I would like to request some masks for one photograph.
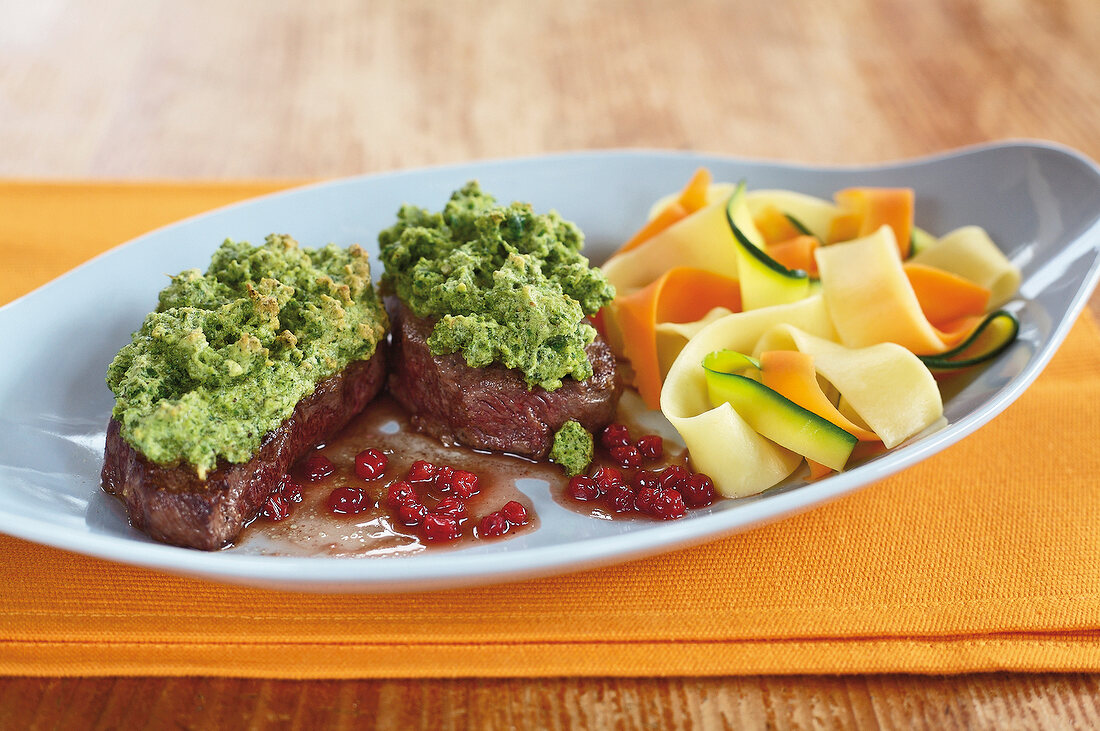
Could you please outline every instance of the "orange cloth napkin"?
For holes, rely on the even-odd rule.
[[[32,675],[214,675],[280,677],[639,675],[702,675],[750,673],[955,672],[998,670],[1100,670],[1100,429],[1100,331],[1086,314],[1044,374],[1016,404],[972,437],[896,477],[799,516],[697,548],[600,570],[516,584],[426,594],[376,595],[298,595],[233,587],[117,565],[0,536],[0,673]],[[116,243],[180,216],[276,188],[280,184],[42,184],[0,183],[0,302],[9,300]]]

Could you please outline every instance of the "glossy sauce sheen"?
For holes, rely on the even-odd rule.
[[[538,521],[529,499],[515,486],[519,479],[533,479],[545,483],[556,503],[572,511],[603,520],[653,520],[635,513],[614,513],[596,504],[573,500],[567,493],[568,478],[560,468],[548,462],[535,462],[514,456],[443,445],[438,440],[416,432],[402,406],[383,393],[329,443],[318,450],[336,465],[333,474],[311,483],[301,475],[301,462],[291,473],[301,486],[302,502],[292,503],[289,518],[276,522],[262,516],[253,521],[230,550],[246,553],[289,556],[374,557],[409,555],[426,550],[451,550],[478,544],[483,540],[472,535],[481,518],[515,499],[528,510],[529,524],[512,528],[502,537],[485,539],[499,542],[537,528]],[[469,516],[462,524],[462,537],[450,542],[430,542],[420,539],[417,528],[403,525],[384,501],[388,485],[405,475],[411,463],[420,459],[478,474],[480,492],[464,502]],[[661,459],[644,465],[648,470],[686,461],[686,451],[674,429],[657,413],[647,411],[638,396],[628,391],[621,400],[615,421],[626,424],[634,438],[653,432],[664,437],[665,453]],[[365,490],[373,506],[355,515],[334,515],[326,504],[330,492],[343,485]],[[383,478],[364,482],[354,471],[355,455],[370,447],[384,451],[389,461]],[[430,509],[445,494],[417,485],[417,491]],[[590,471],[601,465],[614,466],[605,450],[598,446]]]
[[[615,421],[626,426],[633,440],[648,434],[656,434],[663,439],[664,453],[660,459],[644,461],[642,469],[658,471],[672,464],[686,465],[689,461],[686,447],[678,433],[660,412],[648,410],[636,392],[627,389],[618,405]],[[601,520],[653,522],[654,518],[634,512],[615,512],[604,505],[603,501],[591,502],[575,500],[567,492],[568,478],[560,475],[558,482],[552,490],[552,495],[556,503],[572,511]],[[586,473],[590,475],[599,467],[620,467],[599,443],[599,433],[595,437],[595,453]],[[625,476],[631,475],[634,470],[622,470]]]
[[[335,471],[323,479],[310,483],[300,472],[301,462],[291,473],[301,486],[302,502],[291,505],[290,516],[278,523],[262,516],[254,520],[231,550],[266,555],[347,557],[409,555],[426,550],[450,550],[482,543],[473,533],[481,518],[514,499],[528,510],[529,523],[511,529],[503,537],[483,539],[491,542],[504,541],[518,534],[536,529],[538,521],[528,498],[516,487],[516,480],[533,478],[550,484],[556,494],[567,481],[559,467],[502,454],[485,453],[457,446],[444,446],[435,439],[415,432],[404,410],[389,396],[381,395],[331,442],[318,450],[335,464]],[[388,484],[405,476],[410,464],[419,459],[476,473],[479,478],[479,493],[464,501],[469,516],[462,524],[462,537],[448,542],[426,542],[419,537],[417,528],[403,525],[384,501]],[[341,485],[365,490],[372,506],[355,515],[333,514],[326,503],[330,493]],[[355,455],[370,447],[384,451],[389,461],[383,477],[367,482],[354,474]],[[416,484],[417,492],[430,509],[446,493]]]

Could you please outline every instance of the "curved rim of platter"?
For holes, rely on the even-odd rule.
[[[0,531],[12,536],[108,560],[209,579],[289,590],[388,592],[426,590],[510,581],[597,567],[702,543],[806,510],[906,469],[968,436],[1011,405],[1037,377],[1063,341],[1100,277],[1100,202],[1100,170],[1095,163],[1079,153],[1056,144],[1027,140],[986,144],[905,161],[857,166],[814,166],[675,151],[607,150],[467,163],[362,176],[317,183],[240,202],[160,228],[98,256],[0,309],[0,333],[14,332],[49,301],[78,290],[106,268],[130,271],[128,260],[161,245],[174,252],[180,245],[164,241],[192,229],[246,230],[272,211],[295,210],[321,196],[332,205],[318,207],[316,216],[328,215],[333,206],[358,201],[364,210],[386,206],[375,212],[377,221],[394,215],[393,199],[380,200],[378,191],[396,187],[403,198],[411,191],[425,191],[417,203],[439,206],[451,189],[470,178],[497,181],[500,198],[537,199],[536,208],[553,207],[577,222],[596,246],[594,261],[628,235],[653,199],[678,187],[697,166],[708,165],[717,179],[766,179],[766,187],[783,187],[823,195],[861,177],[901,184],[918,177],[918,215],[936,180],[949,180],[948,186],[974,186],[1009,169],[1021,169],[1016,193],[1040,211],[1058,197],[1060,176],[1075,174],[1074,187],[1082,198],[1078,219],[1057,237],[1031,231],[1006,246],[1006,235],[994,236],[1023,271],[1020,317],[1024,325],[1033,305],[1051,318],[1048,326],[1036,329],[1030,342],[1016,344],[997,358],[1007,376],[994,383],[971,382],[976,407],[948,417],[947,425],[854,468],[815,482],[797,482],[748,498],[722,501],[674,522],[611,521],[602,534],[577,538],[566,536],[553,508],[539,509],[540,531],[563,532],[561,539],[528,545],[517,539],[495,542],[489,550],[442,550],[389,558],[298,557],[247,555],[228,550],[208,553],[153,543],[131,529],[89,528],[83,514],[99,492],[98,475],[81,474],[73,490],[72,513],[34,515],[0,506]],[[595,190],[609,191],[603,203],[625,209],[605,222],[590,214],[573,216],[568,206]],[[967,214],[966,200],[932,205],[945,221]],[[1003,185],[974,193],[982,210],[996,210]],[[31,474],[20,478],[21,491],[54,489]],[[341,231],[337,220],[330,240],[364,233],[351,225]],[[18,412],[0,425],[0,436],[20,427]],[[572,190],[561,205],[552,205],[556,195],[570,186],[585,190]],[[14,389],[15,377],[0,370],[0,384]],[[117,331],[128,331],[145,313],[140,311]],[[134,263],[134,270],[156,266],[159,259]],[[0,495],[8,489],[6,472],[0,470]],[[193,265],[206,259],[201,253],[189,252]],[[311,226],[324,231],[324,221],[310,221]],[[628,203],[610,199],[625,194]]]

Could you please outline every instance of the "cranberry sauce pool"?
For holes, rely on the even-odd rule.
[[[639,399],[629,392],[622,402],[614,424],[596,435],[596,455],[586,474],[569,479],[558,465],[441,444],[437,439],[415,432],[403,408],[387,395],[378,398],[337,436],[297,464],[231,550],[248,553],[295,556],[390,556],[470,546],[482,541],[499,541],[538,528],[530,500],[515,486],[518,480],[533,479],[546,483],[554,500],[565,509],[605,520],[666,520],[682,517],[689,509],[709,505],[715,495],[708,479],[689,470],[685,448],[669,425],[645,410]]]
[[[559,467],[500,454],[479,453],[465,448],[445,446],[413,429],[404,410],[385,394],[374,401],[333,440],[299,462],[284,481],[282,490],[266,503],[261,515],[250,524],[232,550],[270,555],[307,556],[373,556],[406,555],[430,549],[463,547],[484,540],[501,540],[538,526],[528,498],[514,486],[518,479],[533,478],[558,486],[566,481]]]

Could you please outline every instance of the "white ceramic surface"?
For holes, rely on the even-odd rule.
[[[0,366],[0,532],[106,559],[211,579],[302,591],[404,591],[513,580],[601,565],[703,542],[802,510],[881,479],[938,452],[988,422],[1023,392],[1053,355],[1100,276],[1100,168],[1076,152],[1046,143],[1015,142],[967,149],[935,157],[871,167],[821,168],[675,152],[609,151],[477,163],[354,178],[313,185],[234,205],[163,228],[112,250],[0,310],[0,338],[6,352]],[[103,381],[106,365],[153,305],[167,273],[205,265],[212,251],[227,237],[258,241],[271,231],[291,233],[305,245],[360,243],[376,252],[376,236],[404,201],[438,209],[452,190],[474,177],[500,199],[532,201],[537,210],[555,208],[587,232],[589,256],[597,263],[638,226],[655,198],[679,187],[699,165],[709,166],[717,180],[747,180],[751,188],[788,188],[825,197],[852,185],[909,186],[916,190],[918,224],[936,234],[970,223],[983,226],[1025,274],[1019,297],[1010,306],[1021,318],[1020,340],[988,366],[977,371],[946,404],[947,427],[851,470],[813,484],[791,483],[746,500],[724,501],[670,523],[598,521],[558,508],[542,485],[523,486],[542,520],[538,531],[464,550],[391,558],[293,558],[246,555],[232,550],[208,553],[156,544],[128,526],[121,506],[98,488],[104,431],[113,400]]]

